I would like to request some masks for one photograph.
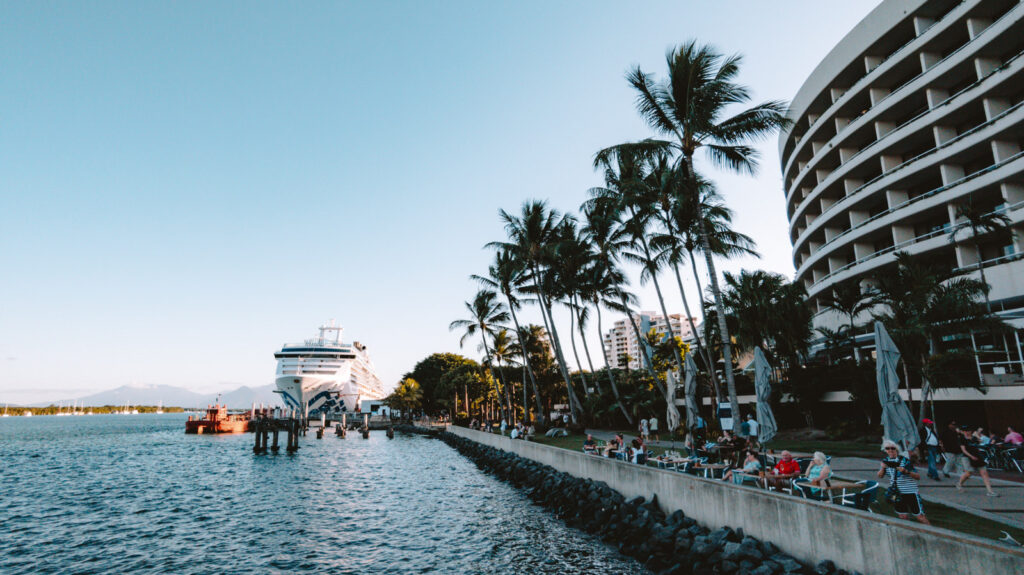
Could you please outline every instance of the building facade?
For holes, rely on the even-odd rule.
[[[1024,324],[1024,74],[1024,3],[1008,0],[885,0],[837,44],[812,73],[792,101],[790,116],[794,124],[779,136],[780,155],[796,278],[807,289],[816,327],[836,328],[845,320],[825,307],[824,300],[836,286],[853,282],[864,288],[895,265],[895,253],[904,252],[965,276],[979,277],[978,267],[983,265],[994,310],[1017,329],[1008,335],[972,341],[979,354],[979,372],[989,384],[1020,383],[1024,367],[1020,330]],[[982,213],[1002,213],[1012,221],[1012,242],[983,241],[977,250],[970,241],[952,241],[951,234],[965,206]]]
[[[603,343],[608,359],[612,367],[622,369],[641,369],[645,366],[642,362],[644,354],[640,347],[641,343],[637,338],[634,330],[628,319],[623,319],[615,322],[610,330],[602,335]],[[653,328],[662,338],[668,334],[668,328],[669,322],[675,334],[685,342],[691,342],[695,339],[689,323],[681,314],[671,314],[667,323],[665,316],[648,312],[641,312],[635,316],[641,334],[646,334]],[[694,325],[700,326],[697,319],[693,318]]]

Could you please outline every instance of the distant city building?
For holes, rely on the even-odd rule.
[[[612,329],[602,335],[604,347],[612,367],[625,369],[628,364],[629,369],[640,369],[644,367],[642,361],[643,355],[635,331],[627,318],[614,322]],[[641,312],[634,316],[641,334],[646,334],[653,328],[662,336],[667,335],[668,331],[665,316],[647,312]],[[685,342],[694,342],[694,335],[690,327],[690,323],[680,314],[672,314],[668,317],[674,333]],[[694,323],[699,328],[700,324],[697,319],[693,318]]]
[[[979,353],[978,371],[988,385],[1010,386],[1023,384],[1024,362],[1021,346],[1024,324],[1024,167],[1024,57],[1024,4],[1009,0],[885,0],[852,29],[818,65],[790,103],[791,127],[780,134],[779,145],[795,277],[807,290],[815,328],[837,328],[847,320],[825,307],[826,298],[839,285],[855,283],[864,289],[894,266],[897,251],[977,279],[979,261],[984,268],[993,308],[1017,330],[1006,335],[964,334]],[[983,241],[977,250],[970,241],[953,243],[950,233],[961,220],[957,209],[964,205],[1009,217],[1015,238],[1009,243]],[[1021,397],[1004,389],[988,397]],[[867,323],[871,316],[865,312],[857,321]],[[943,394],[951,399],[968,392]]]

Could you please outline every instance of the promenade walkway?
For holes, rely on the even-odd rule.
[[[938,503],[994,521],[1024,529],[1024,483],[992,478],[993,490],[1000,494],[1000,497],[988,497],[980,477],[975,475],[968,480],[962,492],[955,490],[956,477],[935,481],[925,477],[926,468],[921,468],[920,494],[924,500]],[[878,480],[879,460],[856,457],[834,457],[832,461],[833,472],[837,475],[850,480]],[[614,437],[615,432],[600,430],[587,430],[595,439],[608,440]],[[682,442],[651,441],[647,444],[659,447],[681,449]],[[627,442],[632,440],[636,435],[624,434],[624,438]]]

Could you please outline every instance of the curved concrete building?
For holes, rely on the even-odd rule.
[[[1024,3],[1007,0],[886,0],[861,21],[822,61],[795,96],[791,106],[792,127],[781,134],[779,143],[790,235],[797,280],[805,286],[815,312],[815,327],[839,327],[842,318],[821,304],[835,286],[852,281],[864,286],[894,266],[895,252],[903,251],[965,274],[976,274],[979,261],[984,265],[994,309],[1019,328],[1024,326],[1024,60]],[[957,207],[969,203],[985,212],[1001,211],[1012,220],[1016,238],[1008,245],[984,242],[980,249],[951,242],[950,232],[957,219]],[[998,341],[974,341],[980,352],[979,370],[987,374],[1020,378],[1024,366],[1019,335],[1012,333]]]

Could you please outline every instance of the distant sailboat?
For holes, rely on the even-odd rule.
[[[31,417],[33,414],[31,410],[26,410],[23,412],[23,416],[26,417]]]
[[[159,404],[155,413],[158,414],[162,414],[164,413],[162,409],[162,399],[159,403]]]
[[[3,411],[2,417],[9,417],[8,410],[8,404],[5,404],[4,413]]]

